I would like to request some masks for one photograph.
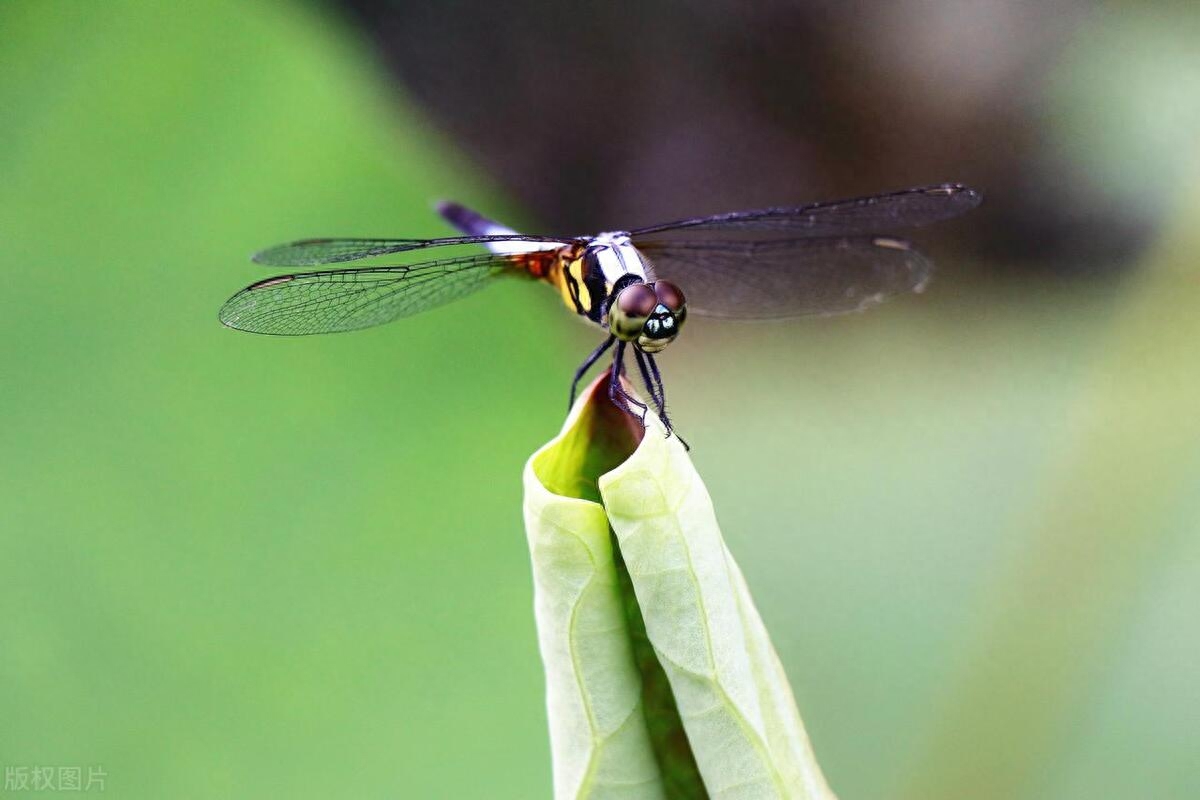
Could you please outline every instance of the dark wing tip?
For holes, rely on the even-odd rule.
[[[279,266],[294,264],[294,249],[303,247],[328,243],[333,240],[326,238],[316,238],[293,241],[261,250],[253,254],[251,259],[254,263]]]
[[[283,275],[261,280],[246,287],[243,291],[250,292],[286,283],[295,279],[297,275]]]
[[[892,237],[879,236],[872,239],[872,244],[877,247],[906,251],[912,251],[913,247],[912,243],[906,240]]]
[[[962,183],[946,183],[928,187],[923,190],[926,195],[942,195],[952,198],[966,210],[976,207],[982,202],[982,194],[977,190]]]

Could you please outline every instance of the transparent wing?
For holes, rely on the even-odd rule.
[[[257,263],[273,266],[313,266],[351,261],[369,257],[434,247],[501,242],[553,243],[563,245],[577,241],[577,237],[558,238],[517,234],[502,234],[435,238],[431,239],[357,239],[327,238],[300,240],[266,249],[255,254],[252,258]]]
[[[638,245],[637,237],[668,231],[726,231],[730,230],[767,231],[802,237],[859,236],[891,232],[927,224],[954,217],[978,206],[982,198],[978,192],[960,184],[941,184],[868,197],[795,207],[740,211],[661,224],[630,231]]]
[[[552,253],[504,255],[488,254],[429,261],[407,266],[389,266],[322,271],[278,276],[252,284],[231,297],[219,311],[220,322],[232,328],[257,333],[280,335],[302,335],[356,330],[385,323],[426,310],[462,297],[480,288],[497,274],[517,268],[528,269],[529,259],[554,257]]]
[[[922,290],[932,274],[932,265],[906,241],[885,237],[839,237],[748,242],[662,242],[645,244],[642,251],[653,263],[655,275],[677,283],[686,295],[689,313],[716,317],[750,319],[774,319],[810,315],[833,314],[862,310],[894,294]]]

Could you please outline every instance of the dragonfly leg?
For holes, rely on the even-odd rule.
[[[645,352],[644,357],[653,378],[657,391],[656,401],[659,405],[660,415],[666,429],[668,437],[673,434],[677,437],[686,450],[690,450],[690,445],[675,430],[667,415],[665,399],[665,387],[658,367],[654,355]],[[645,371],[643,368],[643,378],[649,382],[645,375]],[[655,395],[655,389],[650,388],[651,394]],[[641,366],[641,358],[638,365]]]
[[[651,371],[656,389],[658,402],[662,407],[665,414],[665,389],[660,372],[657,366],[655,358],[652,354],[647,353],[643,355]],[[651,389],[652,393],[656,391]]]
[[[635,348],[634,355],[645,387],[650,394],[652,400],[661,416],[663,409],[663,399],[659,392],[658,388],[652,378],[647,365],[648,354],[636,349]]]
[[[578,385],[586,373],[613,344],[617,340],[615,336],[610,335],[605,341],[592,352],[576,371],[571,386],[568,409],[573,407],[577,394]]]
[[[644,384],[655,406],[658,414],[667,430],[667,435],[670,435],[671,427],[665,405],[665,398],[662,390],[661,383],[656,383],[652,376],[647,364],[650,355],[635,349],[634,354]]]
[[[614,355],[613,364],[610,374],[609,396],[613,403],[630,415],[636,418],[645,426],[645,417],[648,407],[630,395],[621,385],[621,374],[623,367],[623,357],[627,343],[622,341],[617,343]],[[640,410],[635,412],[634,407]]]

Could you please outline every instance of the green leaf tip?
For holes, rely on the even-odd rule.
[[[524,471],[524,514],[533,567],[539,645],[545,670],[555,798],[683,798],[835,800],[818,767],[783,670],[741,574],[723,540],[707,491],[678,438],[667,436],[660,420],[648,413],[646,430],[607,400],[607,374],[590,386],[571,410],[561,433],[531,457]]]

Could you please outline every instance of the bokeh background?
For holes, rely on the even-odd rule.
[[[579,4],[458,2],[25,2],[0,4],[0,766],[102,767],[111,797],[549,797],[549,756],[520,504],[522,461],[559,428],[569,373],[596,340],[547,291],[514,281],[393,327],[293,341],[225,331],[215,313],[228,294],[265,274],[246,260],[256,248],[304,235],[443,235],[430,202],[451,196],[533,232],[586,232],[743,207],[796,203],[954,179],[979,186],[987,200],[973,215],[915,236],[941,266],[931,290],[858,316],[773,325],[693,324],[663,358],[674,411],[787,668],[821,762],[839,795],[849,798],[1188,798],[1200,796],[1200,266],[1200,14],[1193,3],[826,2]]]

